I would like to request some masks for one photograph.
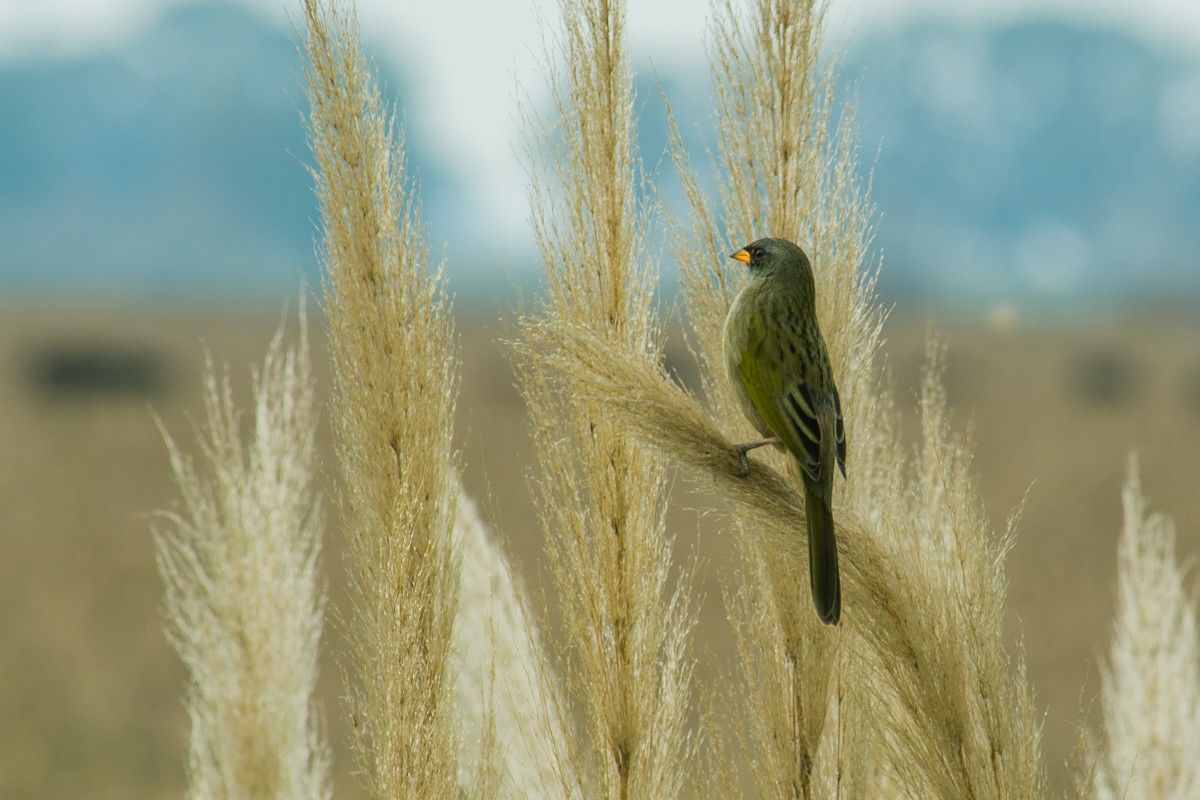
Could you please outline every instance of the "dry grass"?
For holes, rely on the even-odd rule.
[[[878,346],[880,313],[869,301],[874,280],[864,271],[871,210],[865,194],[853,179],[858,159],[849,116],[836,121],[831,97],[835,72],[819,64],[823,7],[818,3],[761,1],[745,12],[729,2],[715,4],[710,51],[718,120],[719,151],[715,159],[719,212],[700,190],[678,133],[672,134],[675,160],[690,206],[686,224],[676,224],[673,244],[705,393],[714,415],[738,442],[756,438],[743,420],[725,375],[722,334],[726,312],[744,277],[725,256],[739,246],[762,236],[777,236],[800,242],[814,259],[818,312],[842,398],[853,468],[861,486],[875,477],[866,473],[877,460],[862,457],[862,443],[874,441],[865,426],[875,424],[872,359]],[[760,754],[766,768],[753,771],[759,797],[833,792],[834,775],[875,771],[874,756],[859,758],[869,746],[852,747],[853,730],[838,730],[828,712],[842,637],[819,629],[803,602],[803,561],[760,546],[756,536],[742,536],[746,567],[728,611],[739,638],[743,692],[752,700],[744,715],[749,733],[741,743],[744,750]],[[823,737],[831,743],[819,757]],[[837,487],[845,505],[846,486]]]
[[[415,185],[406,178],[402,142],[359,47],[353,16],[335,5],[323,6],[314,0],[304,6],[314,172],[322,212],[326,302],[333,376],[332,418],[341,476],[350,612],[346,615],[351,712],[357,760],[370,797],[536,796],[551,791],[563,733],[552,713],[554,691],[535,629],[530,624],[506,558],[462,491],[452,438],[459,362],[441,268],[430,265]]]
[[[313,109],[310,121],[323,214],[335,451],[340,470],[348,610],[342,626],[358,776],[368,796],[679,796],[692,775],[705,796],[737,794],[745,778],[757,796],[1043,797],[1048,794],[1038,721],[1022,660],[1005,650],[1005,561],[1013,532],[994,533],[970,472],[972,442],[949,424],[956,369],[937,345],[924,356],[911,452],[901,432],[905,406],[877,364],[883,323],[866,260],[872,210],[854,179],[857,154],[848,117],[832,114],[828,74],[818,67],[820,7],[762,0],[745,19],[725,4],[715,14],[713,59],[719,107],[729,123],[716,161],[722,193],[715,211],[679,159],[692,208],[675,239],[707,406],[665,376],[663,334],[652,308],[653,266],[645,254],[621,5],[566,1],[554,82],[559,103],[545,133],[551,158],[535,176],[534,215],[551,293],[543,308],[524,319],[521,370],[539,468],[538,510],[563,619],[557,684],[523,606],[522,590],[461,488],[453,435],[458,366],[443,279],[430,260],[396,134],[365,66],[351,16],[308,2],[305,35]],[[844,625],[828,630],[815,623],[804,589],[803,504],[776,463],[762,460],[745,480],[729,447],[746,429],[728,396],[720,366],[719,322],[741,276],[727,271],[724,253],[763,232],[796,238],[814,255],[821,321],[842,392],[850,440],[849,477],[834,494],[845,586]],[[720,678],[693,681],[691,576],[674,585],[666,512],[666,460],[689,472],[737,520],[738,565],[719,560],[712,571],[724,578],[737,690],[728,695],[731,725],[687,730],[692,697],[711,707]],[[1148,697],[1143,722],[1165,707],[1146,680],[1154,677],[1121,624],[1110,679],[1112,697]],[[1108,752],[1095,786],[1123,786],[1114,776],[1140,770],[1116,724],[1110,723]],[[1121,608],[1140,608],[1171,580],[1130,581]],[[1020,406],[1037,356],[1026,344],[1016,359]],[[1050,414],[1048,403],[1005,424],[1013,439]],[[698,735],[709,737],[715,769],[703,776],[693,757]],[[1182,644],[1192,616],[1163,614],[1167,638]],[[1017,464],[1057,448],[1027,439]],[[1088,413],[1076,404],[1056,417],[1067,426]],[[235,417],[226,389],[218,418]],[[986,371],[975,384],[993,390],[996,376]],[[1111,697],[1105,711],[1116,721],[1122,713]],[[309,693],[291,693],[308,711]]]
[[[1195,755],[1200,751],[1200,639],[1197,634],[1195,595],[1185,589],[1184,572],[1175,559],[1176,537],[1172,521],[1160,514],[1149,514],[1143,493],[1136,458],[1130,458],[1128,479],[1123,494],[1124,524],[1118,547],[1117,609],[1110,654],[1102,685],[1104,744],[1091,743],[1077,795],[1112,800],[1116,798],[1191,798],[1200,796],[1200,766]]]
[[[145,349],[163,365],[166,382],[150,401],[170,431],[188,431],[187,410],[200,408],[203,336],[217,363],[260,363],[279,317],[273,313],[250,317],[128,309],[119,314],[8,309],[0,324],[0,544],[0,600],[19,611],[0,632],[0,711],[15,723],[0,732],[0,795],[31,798],[180,796],[184,789],[187,718],[180,700],[186,674],[162,633],[162,587],[143,509],[168,507],[178,495],[166,468],[162,440],[141,396],[50,396],[26,377],[27,360],[47,343],[85,342]],[[1200,472],[1200,449],[1181,445],[1200,441],[1200,407],[1189,390],[1200,371],[1200,338],[1193,320],[1157,313],[1154,318],[1091,319],[1072,327],[1024,326],[1002,335],[968,322],[948,322],[945,382],[951,407],[977,420],[975,471],[989,513],[998,517],[1029,494],[1007,570],[1012,585],[1006,615],[1009,648],[1018,634],[1026,643],[1030,678],[1045,725],[1044,745],[1055,794],[1066,794],[1080,700],[1099,694],[1098,653],[1111,632],[1124,461],[1129,444],[1137,442],[1146,492],[1178,521],[1178,554],[1184,562],[1200,551],[1200,510],[1192,477]],[[525,410],[496,340],[504,328],[493,317],[463,316],[463,388],[456,419],[456,447],[463,453],[465,491],[485,498],[486,517],[509,534],[509,549],[534,594],[543,584],[544,548],[522,476],[536,461],[521,419]],[[718,686],[737,659],[721,600],[721,583],[736,552],[719,519],[688,512],[711,501],[680,494],[667,522],[677,536],[675,558],[704,562],[693,589],[703,600],[691,645],[699,655],[696,684]],[[350,752],[348,719],[339,710],[345,693],[332,654],[345,651],[345,630],[335,624],[327,633],[318,694],[328,717],[335,797],[364,797]],[[899,399],[919,389],[925,321],[893,314],[885,331]],[[1076,388],[1075,371],[1105,354],[1131,377],[1117,400],[1098,400]],[[323,571],[334,606],[345,601],[342,559],[326,557]],[[328,362],[324,348],[313,348],[318,399],[327,402]],[[248,409],[253,399],[244,369],[233,373],[235,403]],[[903,402],[903,450],[910,451],[917,426],[912,403]],[[320,460],[333,464],[326,422],[319,429]],[[668,364],[683,364],[686,352],[674,338],[667,343]],[[328,540],[327,552],[341,553],[341,538]]]
[[[451,429],[457,388],[457,354],[440,270],[430,264],[415,193],[406,176],[402,146],[361,49],[352,14],[311,0],[305,3],[304,42],[316,191],[322,210],[326,308],[333,378],[331,410],[342,488],[341,512],[350,595],[348,672],[350,712],[355,730],[355,756],[370,797],[458,798],[458,747],[450,654],[460,579],[453,535],[459,497]]]
[[[540,636],[528,616],[524,584],[513,574],[507,554],[483,521],[474,503],[460,492],[454,544],[461,555],[462,588],[452,641],[456,672],[455,693],[462,737],[459,761],[460,780],[471,794],[534,798],[562,796],[559,787],[566,738],[554,713],[557,685],[548,669]]]
[[[559,326],[591,331],[633,364],[654,365],[662,358],[662,341],[653,304],[654,264],[646,255],[645,212],[637,206],[637,166],[633,138],[632,76],[625,51],[624,3],[601,0],[564,0],[560,6],[562,28],[551,56],[552,117],[544,123],[531,122],[532,198],[534,227],[547,278],[549,296],[540,314],[524,319],[518,357],[540,470],[534,489],[563,622],[558,664],[571,704],[558,703],[559,730],[567,732],[566,759],[559,764],[562,796],[672,798],[683,790],[691,746],[686,726],[691,668],[684,651],[690,620],[681,595],[668,585],[671,538],[665,526],[665,472],[660,459],[608,418],[601,406],[546,369],[545,355]],[[581,729],[572,720],[577,710]]]
[[[188,757],[189,797],[328,798],[330,753],[313,700],[325,605],[318,574],[322,527],[314,479],[316,410],[303,311],[298,344],[285,350],[282,328],[271,343],[261,371],[254,378],[253,435],[245,444],[229,377],[219,380],[210,360],[205,371],[206,426],[196,434],[204,463],[198,468],[163,429],[183,508],[163,514],[166,526],[156,531],[158,563],[166,585],[165,606],[169,638],[190,673],[185,698],[191,722]]]
[[[558,368],[569,383],[676,463],[698,469],[711,490],[737,505],[740,518],[751,519],[738,601],[729,605],[742,659],[748,733],[741,735],[760,796],[837,794],[842,776],[864,788],[875,775],[896,794],[915,797],[1038,797],[1046,793],[1037,722],[1022,661],[1011,662],[1002,644],[1005,538],[993,537],[968,474],[969,447],[951,435],[935,356],[920,401],[923,435],[919,457],[910,465],[897,441],[894,405],[871,363],[879,341],[881,317],[864,264],[871,212],[855,180],[857,152],[848,122],[834,128],[829,104],[832,82],[817,66],[821,9],[813,4],[763,0],[745,20],[728,4],[715,16],[713,65],[722,129],[718,173],[722,204],[718,215],[698,191],[679,147],[675,147],[692,213],[676,247],[701,366],[718,423],[651,364],[636,362],[601,338],[567,322],[552,331],[562,348]],[[814,255],[819,313],[844,403],[853,472],[834,503],[846,573],[847,637],[817,628],[801,596],[803,559],[796,554],[803,511],[792,486],[765,467],[740,481],[724,430],[745,430],[722,381],[720,323],[739,280],[721,265],[732,234],[736,243],[768,234],[798,240]],[[847,684],[871,724],[849,728],[829,710],[833,685]],[[726,788],[735,782],[725,773],[713,785]]]

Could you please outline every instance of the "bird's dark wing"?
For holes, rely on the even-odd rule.
[[[836,414],[835,428],[836,460],[844,479],[846,476],[846,471],[845,464],[847,447],[846,442],[842,411],[840,401],[840,396],[835,386],[833,392]]]
[[[815,479],[820,473],[820,445],[821,429],[816,417],[810,392],[802,381],[790,380],[785,383],[782,373],[763,355],[769,349],[760,345],[747,348],[746,356],[737,363],[737,372],[748,397],[765,425],[804,466],[806,472]]]
[[[821,481],[821,444],[823,434],[835,437],[835,453],[840,463],[844,456],[845,443],[840,414],[840,405],[835,390],[832,398],[825,394],[815,395],[809,385],[795,374],[799,370],[792,370],[786,376],[779,366],[776,354],[784,352],[784,348],[758,314],[749,318],[745,343],[738,348],[742,357],[736,362],[734,371],[759,417],[771,433],[779,437],[784,446],[794,455],[808,477],[814,481]],[[824,418],[824,432],[821,422]]]
[[[776,433],[794,455],[809,477],[818,482],[821,476],[821,439],[822,433],[812,393],[806,383],[800,381],[792,384],[778,397],[781,424]]]

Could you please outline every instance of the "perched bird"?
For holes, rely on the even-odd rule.
[[[731,305],[724,327],[724,353],[730,379],[744,414],[765,438],[736,446],[746,476],[750,473],[746,451],[765,445],[784,446],[790,453],[804,490],[809,545],[811,590],[818,615],[825,624],[837,625],[840,617],[841,598],[834,525],[831,508],[834,464],[845,474],[846,443],[839,397],[816,315],[814,278],[809,260],[799,246],[779,238],[763,238],[729,256],[748,265],[751,277]]]

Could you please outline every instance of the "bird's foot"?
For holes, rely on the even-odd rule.
[[[746,454],[751,450],[768,445],[779,444],[781,440],[777,437],[773,436],[768,438],[734,445],[734,450],[741,462],[741,470],[737,473],[737,477],[742,478],[748,477],[751,471],[749,462]]]
[[[748,459],[746,454],[749,448],[744,444],[735,445],[734,450],[741,462],[741,468],[736,477],[743,478],[748,477],[751,471]]]

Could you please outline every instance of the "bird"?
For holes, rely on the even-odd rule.
[[[747,265],[751,276],[732,303],[724,324],[724,355],[730,380],[743,413],[764,438],[734,446],[742,465],[741,477],[751,474],[747,451],[770,444],[787,449],[804,492],[811,589],[817,615],[824,624],[838,625],[841,613],[841,593],[832,505],[834,463],[845,478],[846,439],[839,395],[816,314],[814,277],[809,258],[799,246],[783,238],[763,238],[750,243],[729,257]]]

